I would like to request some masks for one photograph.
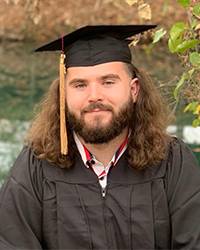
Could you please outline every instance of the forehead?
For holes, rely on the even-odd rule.
[[[92,66],[76,67],[69,67],[67,70],[67,78],[70,79],[74,77],[82,77],[84,78],[92,76],[98,76],[98,77],[110,74],[117,74],[122,76],[123,75],[127,75],[127,71],[125,63],[121,62],[107,62],[109,63],[104,63]]]

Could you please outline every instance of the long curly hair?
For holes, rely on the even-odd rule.
[[[165,130],[170,123],[172,118],[166,104],[160,94],[158,89],[147,74],[141,70],[137,69],[133,64],[126,64],[128,72],[133,77],[138,77],[140,88],[136,103],[133,104],[134,106],[131,120],[129,125],[132,132],[129,138],[127,151],[128,153],[128,163],[134,168],[141,169],[158,163],[165,158],[170,137]],[[46,160],[53,163],[57,166],[64,168],[70,168],[74,163],[75,156],[78,152],[74,140],[72,130],[68,124],[67,128],[68,140],[68,155],[64,156],[60,154],[60,128],[59,99],[59,79],[56,79],[51,85],[44,98],[38,106],[39,110],[37,115],[34,119],[24,142],[33,149],[38,158]]]

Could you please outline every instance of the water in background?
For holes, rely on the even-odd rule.
[[[36,103],[38,103],[50,84],[58,75],[58,64],[59,54],[44,53],[38,54],[32,52],[36,45],[27,43],[6,43],[0,45],[0,181],[4,179],[23,145],[23,139],[26,131],[34,114],[33,110]],[[158,79],[164,87],[165,94],[167,94],[170,100],[172,96],[173,85],[169,85],[173,75],[173,81],[176,81],[175,71],[177,75],[181,75],[181,68],[177,62],[177,58],[172,58],[170,54],[166,54],[166,50],[161,48],[158,53],[158,49],[150,55],[145,54],[145,52],[140,50],[134,50],[134,61],[137,66],[145,68],[155,79]],[[171,127],[170,131],[183,138],[188,143],[193,144],[193,147],[198,148],[200,147],[200,140],[199,128],[195,129],[195,130],[185,126],[191,123],[190,117],[184,115],[180,112],[181,114],[178,118],[178,127]],[[199,153],[195,154],[200,158]],[[152,69],[152,60],[154,66]]]
[[[21,150],[23,146],[23,139],[27,130],[29,126],[29,122],[16,120],[17,121],[12,121],[4,119],[1,119],[0,122],[0,184],[3,179],[4,179],[8,172],[10,168],[13,164],[17,156]]]

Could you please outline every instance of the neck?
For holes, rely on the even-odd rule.
[[[95,144],[85,143],[85,142],[81,136],[77,135],[82,144],[84,144],[90,152],[94,155],[96,159],[104,164],[105,167],[111,160],[113,156],[117,149],[118,149],[125,139],[128,133],[128,128],[125,128],[120,135],[119,135],[112,140],[106,143],[99,144]]]

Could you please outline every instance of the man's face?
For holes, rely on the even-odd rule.
[[[86,143],[95,143],[93,144],[105,143],[113,139],[123,131],[128,125],[130,118],[130,114],[132,114],[133,104],[137,97],[139,87],[136,78],[132,80],[124,63],[120,62],[112,62],[108,63],[105,63],[94,66],[80,67],[71,67],[67,69],[66,88],[67,116],[69,124],[75,132],[81,136]]]

